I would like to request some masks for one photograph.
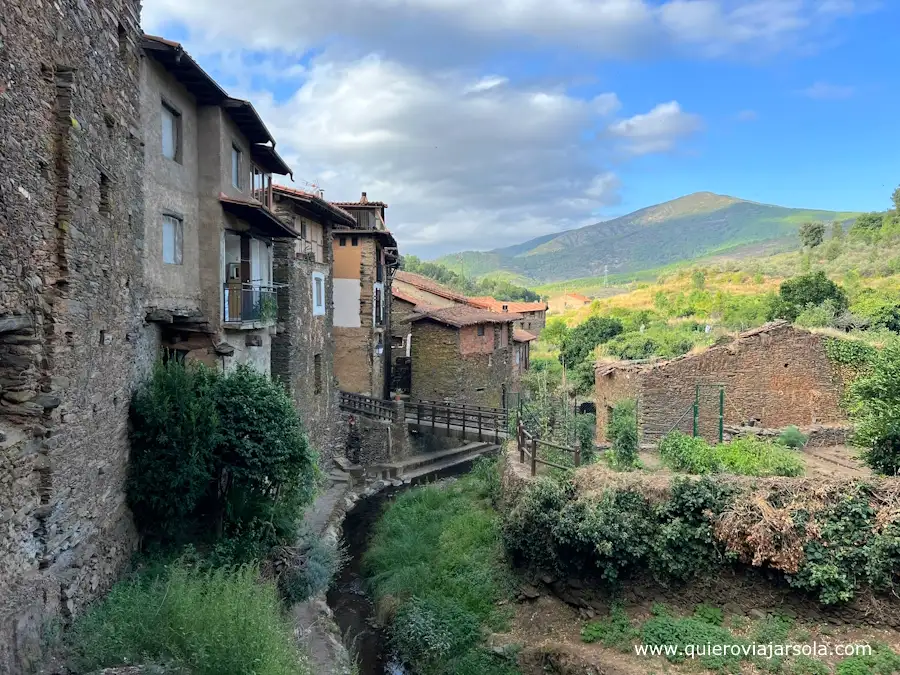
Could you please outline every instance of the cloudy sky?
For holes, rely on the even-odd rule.
[[[696,191],[711,191],[769,203],[841,210],[882,209],[900,178],[896,33],[900,20],[900,3],[893,0],[272,0],[144,0],[144,30],[179,41],[232,95],[252,100],[270,128],[300,187],[313,182],[332,200],[356,199],[361,191],[390,205],[386,216],[404,251],[427,257],[465,249],[488,249],[612,217]]]

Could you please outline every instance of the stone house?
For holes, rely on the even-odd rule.
[[[470,304],[497,312],[510,312],[518,314],[523,318],[515,322],[515,327],[522,330],[538,336],[545,326],[548,306],[546,302],[524,302],[497,300],[489,296],[481,296],[468,299]]]
[[[693,429],[693,403],[698,400],[698,432],[710,441],[718,440],[720,393],[724,400],[722,425],[729,427],[783,428],[787,426],[847,428],[849,422],[840,403],[844,387],[840,371],[826,356],[825,336],[796,328],[783,320],[741,334],[731,342],[715,346],[700,353],[648,364],[598,363],[595,372],[595,400],[597,411],[597,442],[605,443],[609,412],[616,402],[629,398],[637,400],[639,430],[642,442],[654,443],[675,427],[689,434]]]
[[[547,302],[549,310],[555,313],[562,313],[570,309],[574,309],[588,305],[592,302],[592,299],[584,295],[576,293],[566,293],[562,295],[551,297]]]
[[[464,305],[457,305],[449,308],[423,309],[410,317],[412,338],[411,345],[411,392],[413,400],[433,400],[503,408],[512,389],[513,367],[512,344],[513,322],[519,319],[518,315],[510,313],[499,313]]]
[[[333,254],[332,242],[334,230],[355,226],[356,221],[349,213],[331,204],[318,195],[275,184],[273,188],[275,213],[299,235],[299,239],[277,239],[274,248],[273,279],[280,289],[278,296],[278,333],[272,337],[272,376],[285,384],[302,416],[310,440],[319,453],[319,460],[323,467],[330,466],[330,460],[340,449],[335,446],[340,436],[336,429],[339,419],[337,388],[334,373],[335,345],[334,335]]]
[[[125,501],[128,407],[140,354],[143,213],[139,83],[140,75],[140,3],[136,0],[63,0],[41,8],[27,0],[4,0],[0,14],[0,245],[4,255],[0,267],[0,629],[0,673],[34,672],[41,659],[44,629],[56,621],[66,622],[109,588],[128,561],[138,540]]]
[[[398,260],[396,241],[385,225],[385,203],[369,201],[364,191],[359,202],[334,202],[333,205],[349,213],[355,221],[355,225],[333,229],[332,233],[335,357],[334,372],[341,390],[386,399],[390,398],[391,373],[390,336],[390,304],[392,279]]]
[[[251,103],[231,97],[175,42],[144,34],[142,44],[145,56],[141,70],[141,110],[145,160],[144,261],[146,319],[158,326],[155,336],[167,350],[227,369],[244,362],[265,373],[270,373],[271,339],[276,330],[279,289],[273,279],[274,245],[279,239],[298,239],[299,233],[273,213],[272,174],[289,175],[290,169],[274,150],[275,141]]]
[[[519,378],[530,368],[530,342],[537,340],[537,336],[527,331],[514,326],[512,335],[513,345],[513,350],[512,367],[514,376],[513,381],[517,384]],[[518,385],[514,389],[518,391]]]

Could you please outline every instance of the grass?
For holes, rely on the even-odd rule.
[[[274,585],[260,582],[258,570],[251,566],[205,570],[179,562],[169,566],[158,576],[146,574],[118,583],[107,597],[78,619],[66,638],[75,672],[90,672],[98,668],[150,663],[171,665],[196,675],[232,675],[236,673],[259,675],[293,675],[310,673],[306,658],[294,641],[291,624],[283,613]]]
[[[805,466],[799,453],[780,445],[748,437],[739,438],[727,443],[711,445],[701,438],[688,436],[676,431],[671,433],[660,442],[659,451],[663,463],[673,470],[693,474],[724,473],[753,476],[798,476],[804,474]]]
[[[496,491],[496,466],[491,463],[478,466],[475,471],[453,483],[419,488],[403,493],[388,507],[376,526],[371,545],[364,558],[364,564],[379,607],[393,609],[392,642],[399,655],[421,675],[470,672],[488,675],[507,675],[517,672],[508,660],[483,650],[483,632],[503,628],[508,616],[498,604],[510,597],[512,586],[502,548],[498,517],[491,506],[490,495]]]
[[[772,616],[750,623],[743,619],[737,628],[725,628],[722,609],[700,604],[692,616],[677,616],[664,606],[658,604],[653,607],[653,616],[642,622],[632,622],[620,606],[613,606],[607,618],[586,623],[580,632],[584,643],[598,643],[625,653],[634,653],[634,646],[639,644],[671,649],[672,653],[661,652],[657,658],[664,658],[674,664],[697,664],[706,670],[721,673],[742,673],[752,666],[752,672],[786,675],[827,675],[834,672],[838,675],[887,675],[900,672],[900,656],[885,645],[874,645],[871,654],[844,658],[833,668],[824,662],[799,653],[812,637],[808,631],[795,628],[791,619],[780,616]],[[770,656],[753,653],[753,645],[771,645]],[[723,655],[710,648],[718,645],[730,645],[731,649],[722,649]],[[655,658],[649,655],[638,658]]]

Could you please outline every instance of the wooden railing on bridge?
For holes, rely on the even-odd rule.
[[[453,432],[459,432],[463,438],[467,433],[478,434],[478,441],[484,441],[485,437],[493,439],[495,443],[499,443],[501,438],[506,438],[508,434],[508,411],[504,409],[431,401],[415,401],[405,403],[405,415],[408,423],[414,423],[421,428],[430,428],[432,432],[445,431],[448,436]]]
[[[575,448],[571,448],[540,439],[534,436],[525,429],[521,417],[517,421],[517,444],[520,462],[524,464],[526,455],[530,458],[530,475],[535,476],[537,472],[537,464],[541,464],[564,470],[569,470],[573,467],[559,464],[539,457],[539,447],[550,448],[560,451],[573,454],[574,467],[580,467],[581,461],[581,454],[580,447],[576,444]]]
[[[397,418],[397,408],[392,402],[363,395],[341,391],[340,394],[339,404],[342,409],[360,414],[366,416],[389,421],[395,421]]]

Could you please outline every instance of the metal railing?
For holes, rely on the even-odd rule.
[[[484,441],[485,437],[492,438],[496,444],[508,435],[508,411],[504,409],[431,401],[406,402],[405,413],[407,423],[414,423],[421,428],[430,428],[432,432],[445,431],[448,436],[455,432],[465,437],[466,433],[478,434],[478,441]]]
[[[517,448],[519,452],[519,462],[524,464],[526,455],[530,458],[530,475],[535,476],[537,472],[537,465],[540,464],[568,471],[581,465],[581,451],[578,445],[571,448],[539,439],[526,430],[521,418],[517,419]],[[542,447],[573,454],[573,461],[574,467],[562,465],[539,457],[539,450]]]
[[[223,286],[223,315],[225,323],[267,323],[274,322],[277,317],[277,287],[273,285],[263,285],[255,283],[225,282]]]
[[[339,404],[340,408],[366,416],[389,421],[395,421],[397,417],[397,408],[392,402],[359,394],[341,391],[339,399]]]

